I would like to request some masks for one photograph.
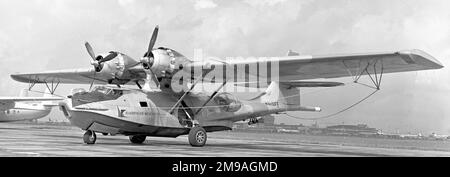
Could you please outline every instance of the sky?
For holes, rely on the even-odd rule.
[[[220,57],[241,57],[282,56],[290,49],[306,55],[312,54],[357,53],[387,51],[396,51],[406,49],[421,49],[432,55],[444,64],[445,68],[440,70],[390,74],[383,77],[382,89],[369,99],[346,112],[328,119],[316,121],[321,125],[364,123],[386,131],[408,133],[432,133],[450,134],[450,38],[450,1],[444,0],[264,0],[184,0],[167,0],[161,1],[147,0],[0,0],[0,95],[5,96],[16,96],[27,84],[15,82],[8,76],[12,73],[89,67],[90,58],[84,47],[84,42],[89,41],[96,52],[119,51],[135,58],[140,58],[146,49],[153,28],[158,24],[160,29],[157,45],[172,48],[191,58],[195,49],[201,49],[208,55]],[[320,106],[324,111],[320,113],[290,113],[300,117],[319,117],[336,112],[354,103],[373,91],[359,85],[350,84],[343,87],[331,89],[302,89],[302,104],[309,106]],[[301,120],[279,115],[276,121],[280,123],[295,124],[310,124],[314,122]],[[56,93],[65,96],[74,85],[66,85],[59,88]],[[55,108],[50,117],[56,120],[63,116]],[[351,78],[343,78],[338,81],[349,82]],[[44,86],[36,86],[37,90],[44,90]]]

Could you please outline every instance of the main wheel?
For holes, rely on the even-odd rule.
[[[141,144],[145,141],[146,137],[147,136],[140,135],[136,135],[134,136],[129,136],[130,141],[135,144]]]
[[[86,131],[86,132],[83,137],[84,143],[89,144],[95,144],[96,139],[96,135],[95,132],[94,132],[90,130]]]
[[[207,140],[207,134],[204,128],[200,127],[194,127],[190,130],[188,138],[190,145],[196,147],[200,147],[204,146]]]

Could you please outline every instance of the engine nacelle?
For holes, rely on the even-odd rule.
[[[174,74],[179,70],[183,69],[184,65],[191,62],[191,61],[184,56],[174,50],[168,48],[160,47],[160,48],[153,50],[151,55],[148,56],[150,57],[143,57],[141,60],[141,64],[142,62],[144,68],[147,69],[151,69],[155,75],[159,78],[166,78],[171,79]]]
[[[156,77],[170,77],[170,75],[174,72],[175,68],[174,65],[174,61],[175,59],[173,55],[171,57],[171,51],[169,51],[165,49],[157,49],[152,51],[153,55],[153,62],[151,66],[152,71],[158,76]]]
[[[115,79],[121,79],[124,74],[125,73],[127,68],[134,66],[139,62],[126,55],[121,53],[119,53],[115,58],[109,61],[107,61],[103,63],[99,66],[101,69],[98,73],[99,74],[109,77],[114,80]]]

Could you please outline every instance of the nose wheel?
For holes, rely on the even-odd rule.
[[[87,131],[86,131],[83,137],[84,143],[89,144],[95,144],[96,139],[96,135],[94,131],[89,130]]]
[[[204,128],[200,127],[192,127],[189,133],[188,139],[191,146],[196,147],[200,147],[204,146],[207,140],[207,134]]]

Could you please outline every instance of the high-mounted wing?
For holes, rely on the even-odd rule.
[[[83,84],[92,82],[94,78],[94,73],[95,73],[94,69],[72,69],[68,70],[64,70],[48,71],[34,73],[12,74],[11,77],[15,80],[20,82],[29,83],[52,83],[50,82],[58,83],[56,82],[71,84]],[[103,79],[97,77],[96,80],[100,83],[107,83],[107,81]]]
[[[279,72],[280,80],[288,81],[289,80],[299,80],[323,78],[335,78],[353,76],[360,74],[367,74],[362,71],[366,69],[373,71],[374,66],[380,72],[382,69],[384,73],[389,73],[413,71],[436,69],[442,68],[443,66],[438,60],[422,51],[418,50],[406,50],[408,51],[390,52],[386,53],[364,54],[339,55],[329,56],[313,56],[309,58],[293,57],[287,57],[279,60]]]
[[[266,58],[263,66],[267,66],[265,72],[269,73],[271,71],[275,73],[268,74],[267,82],[270,82],[274,75],[278,75],[278,79],[272,79],[274,81],[287,82],[323,78],[334,78],[347,77],[367,74],[362,71],[370,71],[372,75],[375,67],[376,72],[390,73],[437,69],[444,67],[439,61],[425,52],[418,50],[403,50],[405,51],[378,53],[359,54],[337,55],[311,56],[291,56]],[[240,82],[250,82],[254,81],[247,75],[262,76],[259,69],[252,69],[257,72],[251,72],[251,68],[260,67],[263,60],[255,59],[249,60],[236,60],[226,61],[227,66],[233,68],[236,74],[236,68],[244,68],[245,73],[238,73],[236,77],[241,77]],[[204,62],[193,62],[189,67],[195,68],[205,66]],[[220,67],[221,63],[215,63],[215,68]],[[247,77],[244,81],[242,77]]]
[[[145,71],[141,67],[137,66],[129,69],[119,78],[115,78],[109,73],[96,73],[94,69],[77,69],[61,70],[40,72],[34,73],[30,73],[12,74],[11,77],[15,80],[20,82],[29,83],[49,83],[80,84],[90,84],[94,81],[98,84],[120,84],[120,85],[129,83],[130,81],[141,80],[145,79]]]
[[[265,77],[268,84],[271,81],[287,82],[323,78],[336,78],[363,75],[368,74],[363,71],[369,71],[373,74],[377,72],[389,73],[413,71],[436,69],[444,67],[440,62],[425,52],[418,50],[403,50],[405,51],[378,53],[339,55],[309,56],[291,56],[266,58],[265,62],[257,59],[245,60],[234,60],[223,62],[215,61],[213,65],[209,62],[190,62],[183,66],[182,70],[191,69],[188,73],[197,68],[201,68],[204,74],[210,71],[214,68],[222,67],[224,68],[231,67],[236,76],[230,76],[226,75],[226,77],[237,77],[240,79],[232,78],[227,78],[229,82],[260,82],[258,78]],[[111,73],[97,73],[92,69],[83,69],[52,71],[36,73],[16,74],[10,75],[14,80],[27,83],[57,83],[80,84],[90,84],[94,79],[96,84],[133,84],[133,81],[140,81],[146,79],[146,73],[140,64],[134,67],[129,68],[118,78],[112,77]],[[267,67],[265,71],[268,75],[260,74],[261,66]],[[243,73],[239,73],[237,68],[243,68]],[[203,81],[211,81],[208,77]],[[257,76],[251,79],[250,75]],[[250,70],[255,67],[260,69]]]

